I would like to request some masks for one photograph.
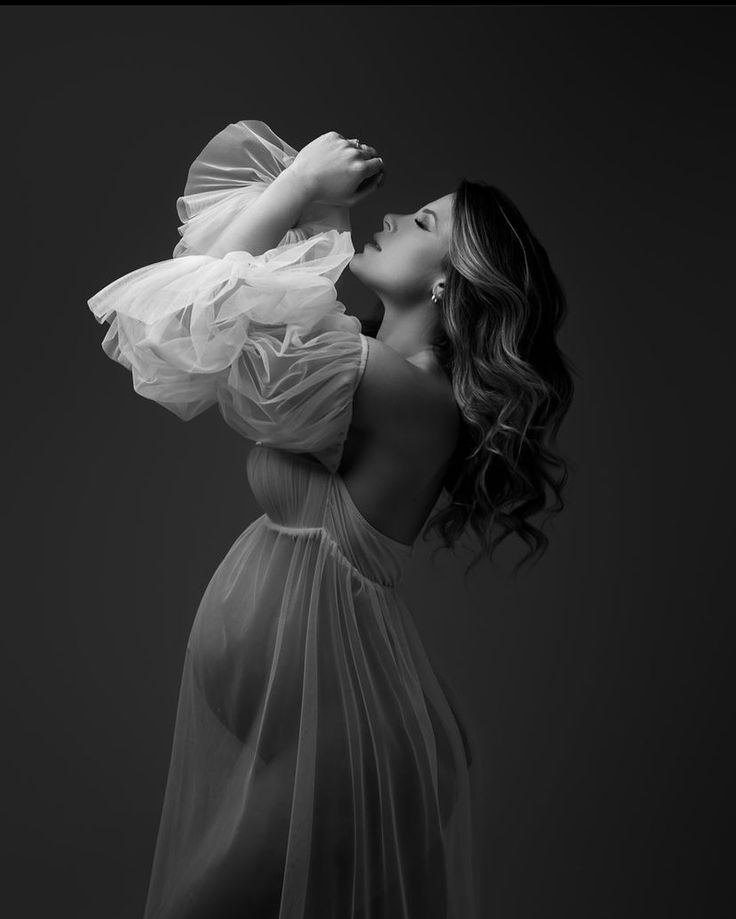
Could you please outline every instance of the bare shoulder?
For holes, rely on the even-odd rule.
[[[451,386],[446,377],[430,373],[414,365],[393,349],[376,339],[365,336],[368,346],[366,366],[354,396],[352,422],[355,427],[387,443],[398,445],[439,446],[455,436],[458,424],[458,413]]]

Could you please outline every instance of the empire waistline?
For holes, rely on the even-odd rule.
[[[310,527],[301,526],[296,527],[276,523],[264,512],[263,517],[264,524],[267,528],[293,536],[317,536],[329,543],[336,556],[345,564],[346,564],[357,577],[373,587],[386,591],[396,591],[397,584],[390,585],[382,583],[373,579],[361,572],[345,554],[343,550],[330,532],[324,526]]]

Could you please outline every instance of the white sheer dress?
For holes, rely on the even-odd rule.
[[[264,512],[238,537],[211,578],[194,616],[183,666],[170,763],[145,910],[149,919],[478,919],[471,769],[475,743],[430,663],[397,585],[413,548],[380,532],[361,515],[337,472],[352,416],[352,398],[366,363],[367,343],[359,323],[336,298],[335,283],[354,253],[347,209],[312,206],[275,249],[257,256],[239,250],[219,259],[202,254],[236,211],[249,206],[297,153],[261,121],[240,121],[222,130],[195,159],[177,207],[182,224],[173,258],[143,267],[109,284],[87,302],[97,320],[110,323],[102,343],[105,353],[131,373],[134,390],[188,421],[215,404],[227,424],[255,443],[246,461],[249,486]]]

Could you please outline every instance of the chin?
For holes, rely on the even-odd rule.
[[[375,293],[370,279],[370,275],[366,276],[363,271],[360,261],[355,262],[355,257],[346,265],[347,269],[360,284]]]

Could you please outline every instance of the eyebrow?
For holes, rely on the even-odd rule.
[[[436,213],[432,210],[428,208],[423,208],[422,211],[427,213],[433,216],[435,220],[436,224],[438,221]]]

